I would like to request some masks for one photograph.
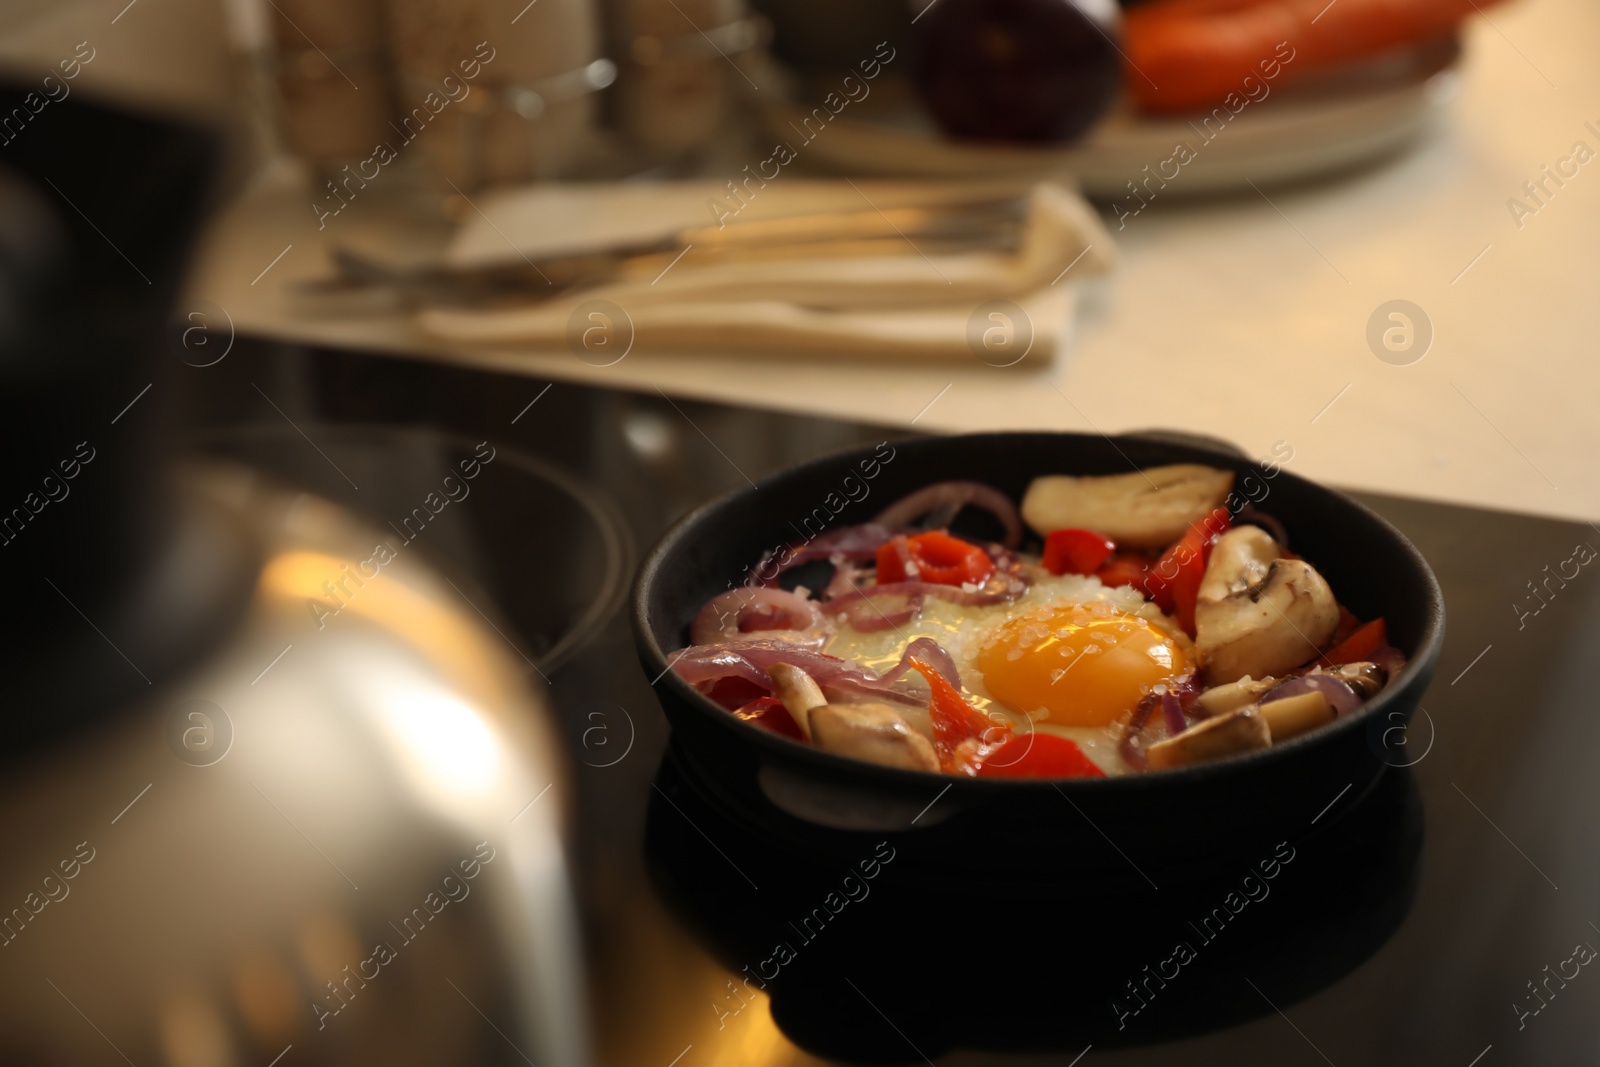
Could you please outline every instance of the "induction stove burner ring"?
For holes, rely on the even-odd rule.
[[[633,555],[632,542],[614,504],[599,491],[558,466],[505,445],[432,430],[378,425],[298,423],[276,426],[268,424],[202,432],[182,442],[188,449],[231,458],[360,513],[380,532],[403,545],[424,538],[423,548],[441,564],[489,594],[526,649],[517,647],[540,674],[549,676],[596,636],[624,601]],[[490,494],[477,507],[468,502],[473,492]]]

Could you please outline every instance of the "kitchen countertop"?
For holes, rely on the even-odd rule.
[[[454,349],[421,336],[398,314],[315,320],[290,311],[283,285],[327,270],[307,191],[282,170],[260,179],[219,216],[194,276],[191,299],[210,301],[242,332],[461,361],[549,380],[572,380],[947,432],[1008,428],[1118,431],[1157,427],[1203,432],[1232,440],[1254,455],[1287,441],[1297,473],[1348,487],[1582,520],[1600,513],[1600,471],[1590,461],[1600,442],[1591,402],[1600,392],[1600,364],[1583,356],[1600,326],[1593,236],[1600,224],[1600,168],[1582,166],[1538,206],[1523,189],[1583,142],[1600,152],[1600,71],[1591,60],[1600,38],[1600,9],[1585,0],[1519,0],[1471,21],[1459,90],[1427,138],[1404,155],[1337,178],[1218,197],[1158,200],[1120,229],[1107,211],[1122,257],[1115,274],[1082,290],[1075,338],[1053,365],[850,363],[631,353],[614,367],[594,368],[567,352]],[[1370,315],[1394,298],[1413,301],[1432,323],[1433,341],[1424,358],[1403,367],[1376,359],[1365,338]],[[341,237],[381,223],[354,217]],[[1514,218],[1507,201],[1518,196],[1532,210]]]

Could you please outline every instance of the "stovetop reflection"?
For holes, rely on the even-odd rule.
[[[1371,956],[1401,923],[1415,896],[1423,833],[1421,800],[1410,772],[1390,769],[1370,793],[1297,842],[1283,842],[1230,875],[1134,891],[1069,881],[1027,881],[983,894],[909,870],[887,842],[865,847],[856,864],[818,866],[747,828],[702,788],[673,745],[661,762],[646,824],[646,857],[653,880],[678,915],[698,933],[732,975],[712,1008],[721,1024],[767,997],[780,1031],[814,1055],[858,1062],[915,1062],[956,1048],[1071,1053],[1085,1049],[1143,1045],[1219,1030],[1284,1008],[1336,982]]]

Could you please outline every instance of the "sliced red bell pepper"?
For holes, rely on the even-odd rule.
[[[1327,665],[1337,665],[1368,660],[1380,648],[1388,644],[1385,619],[1380,617],[1362,626],[1322,657],[1322,662]]]
[[[1203,579],[1211,548],[1216,538],[1231,526],[1231,516],[1226,508],[1217,508],[1192,524],[1182,537],[1175,541],[1151,568],[1145,582],[1146,593],[1164,612],[1173,615],[1188,634],[1194,635],[1194,611],[1200,585]]]
[[[907,537],[900,534],[877,549],[877,580],[879,584],[889,584],[912,579],[942,585],[982,584],[994,571],[994,562],[982,548],[938,530]],[[915,569],[914,576],[908,568],[907,559]]]
[[[736,712],[742,707],[762,697],[770,695],[769,689],[758,684],[737,676],[726,676],[702,687],[702,691],[708,698],[721,707],[731,712]]]
[[[1360,619],[1341,603],[1339,607],[1339,621],[1333,636],[1330,640],[1330,645],[1337,646],[1354,633],[1361,625]]]
[[[1046,539],[1041,562],[1044,568],[1052,574],[1093,575],[1115,551],[1114,542],[1090,530],[1079,528],[1068,528],[1051,532]]]
[[[935,669],[917,658],[908,661],[926,680],[930,689],[930,715],[934,736],[934,747],[943,770],[950,771],[961,769],[960,765],[968,763],[966,759],[957,760],[957,749],[964,741],[972,741],[984,746],[1010,735],[1010,727],[993,722],[965,701],[955,687]]]
[[[1146,573],[1150,563],[1149,559],[1141,554],[1129,552],[1119,552],[1114,554],[1099,568],[1095,571],[1095,576],[1107,587],[1133,585],[1143,593]]]
[[[780,699],[770,696],[764,696],[752,701],[737,709],[733,714],[737,717],[754,723],[781,735],[804,742],[805,736]]]
[[[1034,778],[1088,778],[1104,777],[1104,772],[1084,755],[1076,743],[1069,739],[1050,734],[1035,733],[1030,735],[1014,735],[989,752],[977,768],[977,777]]]

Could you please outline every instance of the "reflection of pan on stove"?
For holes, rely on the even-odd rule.
[[[747,831],[710,803],[670,749],[656,780],[660,792],[649,813],[645,850],[652,876],[677,913],[693,926],[734,974],[726,996],[732,1012],[759,990],[770,996],[773,1019],[792,1041],[814,1054],[859,1062],[911,1062],[956,1048],[1076,1053],[1092,1042],[1097,1048],[1136,1046],[1216,1031],[1271,1012],[1312,995],[1354,970],[1387,941],[1408,913],[1417,885],[1423,828],[1421,800],[1409,771],[1389,770],[1364,798],[1328,813],[1310,833],[1265,852],[1230,875],[1114,893],[1042,879],[983,889],[930,882],[898,858],[892,846],[868,846],[854,865],[817,866]]]

